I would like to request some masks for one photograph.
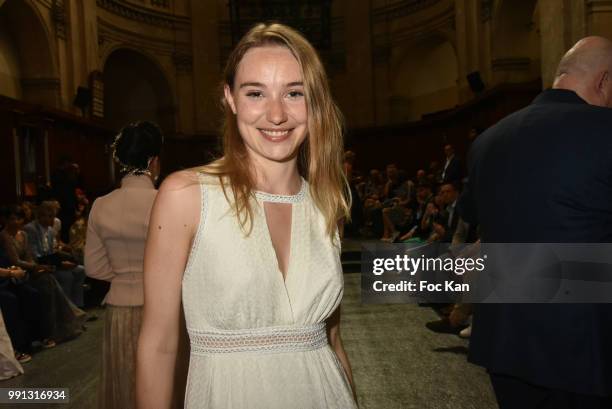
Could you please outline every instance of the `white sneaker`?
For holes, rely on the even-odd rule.
[[[459,336],[462,338],[470,338],[471,335],[472,325],[470,325],[464,329],[460,331]]]

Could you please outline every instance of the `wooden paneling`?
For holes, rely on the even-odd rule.
[[[2,183],[0,191],[0,204],[13,203],[23,198],[16,196],[16,185],[15,162],[13,140],[13,130],[28,126],[36,135],[48,134],[48,157],[37,161],[37,176],[44,180],[47,176],[44,162],[48,161],[51,174],[57,166],[62,158],[67,157],[80,165],[83,183],[87,190],[95,195],[110,190],[112,186],[112,181],[109,169],[108,154],[106,146],[113,136],[111,131],[94,122],[60,111],[0,96],[0,140],[3,149],[0,149],[0,159],[4,165],[0,177]]]
[[[364,172],[374,168],[383,169],[388,163],[396,163],[400,169],[405,169],[411,177],[420,168],[427,169],[431,160],[444,161],[443,146],[447,143],[453,144],[459,157],[465,158],[469,146],[468,133],[472,127],[485,129],[509,114],[528,105],[541,90],[539,81],[533,83],[501,86],[486,93],[469,103],[456,109],[426,116],[421,121],[392,126],[349,130],[345,146],[357,154],[355,168]]]
[[[0,204],[6,204],[15,202],[16,198],[16,192],[15,179],[16,181],[14,154],[13,133],[13,115],[11,111],[0,110],[0,162],[2,165],[0,175]]]

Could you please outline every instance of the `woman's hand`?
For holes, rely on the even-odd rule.
[[[11,275],[11,278],[19,279],[19,280],[24,278],[26,274],[25,270],[24,270],[19,267],[12,266],[9,270]]]
[[[62,261],[61,263],[61,267],[68,270],[73,269],[76,267],[76,264],[70,261]]]
[[[357,402],[357,396],[352,374],[352,371],[348,357],[344,349],[340,335],[340,315],[341,317],[340,307],[338,307],[334,313],[327,319],[327,329],[330,345],[336,354],[346,374],[352,390],[355,402]]]
[[[444,237],[446,230],[441,224],[437,223],[433,223],[433,229],[437,236],[440,237]]]

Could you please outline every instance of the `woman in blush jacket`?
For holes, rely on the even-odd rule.
[[[98,199],[93,203],[88,223],[85,252],[85,266],[88,277],[108,281],[112,284],[104,300],[106,306],[102,360],[102,373],[99,390],[98,408],[116,408],[129,409],[135,406],[134,392],[135,388],[134,379],[136,348],[141,323],[143,299],[143,259],[150,212],[157,193],[154,184],[159,175],[160,167],[159,157],[163,142],[163,136],[159,127],[150,122],[138,122],[122,128],[113,145],[113,154],[125,175],[121,181],[121,187]]]

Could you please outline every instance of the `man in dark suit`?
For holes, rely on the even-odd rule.
[[[449,144],[444,146],[444,151],[446,159],[440,178],[440,183],[456,183],[461,181],[463,177],[463,170],[462,163],[456,155],[453,146]]]
[[[460,212],[468,223],[480,223],[482,241],[492,243],[612,243],[612,108],[612,42],[600,37],[587,37],[576,44],[563,58],[559,66],[553,88],[540,94],[531,105],[507,117],[481,135],[473,144],[469,158],[469,181],[466,193],[460,201]],[[488,369],[500,409],[564,408],[588,409],[612,407],[612,304],[479,304],[475,310],[469,360]]]

